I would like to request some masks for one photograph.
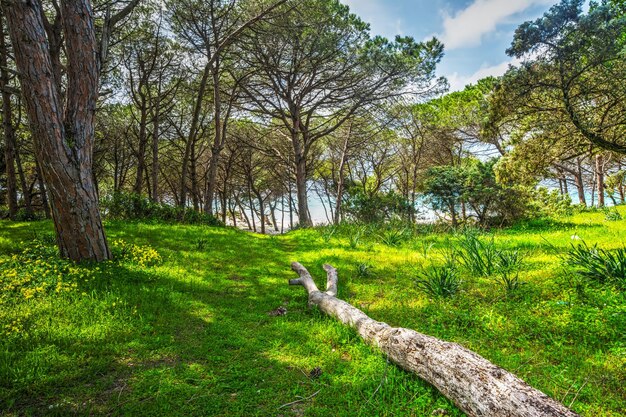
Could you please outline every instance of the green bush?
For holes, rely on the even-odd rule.
[[[402,195],[393,191],[372,193],[364,191],[363,187],[352,184],[346,189],[347,199],[344,207],[346,215],[354,221],[366,223],[384,223],[400,219],[408,219],[415,209]]]
[[[116,192],[104,199],[101,204],[105,217],[109,219],[120,220],[152,220],[168,222],[178,222],[188,224],[202,224],[212,226],[223,226],[223,223],[215,217],[207,214],[198,212],[190,208],[182,208],[160,203],[156,203],[145,197],[134,193]]]
[[[535,217],[542,217],[569,216],[574,213],[574,207],[570,196],[562,194],[557,190],[549,190],[544,187],[539,187],[532,190],[530,203],[531,210],[535,215]]]
[[[621,215],[615,208],[610,208],[606,207],[603,209],[605,216],[605,220],[608,221],[619,221],[623,219]]]

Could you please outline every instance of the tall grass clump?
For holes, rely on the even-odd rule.
[[[462,237],[459,242],[460,249],[457,254],[463,264],[472,274],[480,276],[489,276],[493,274],[496,269],[499,255],[499,252],[496,247],[493,235],[490,240],[484,241],[479,238],[476,232],[468,229],[464,231]]]
[[[587,279],[595,281],[599,283],[611,283],[623,290],[626,290],[626,248],[623,247],[612,251],[598,248],[597,244],[589,246],[584,242],[577,245],[573,245],[565,256],[565,260],[568,265],[573,268],[577,275]]]
[[[428,296],[435,299],[442,298],[450,298],[456,295],[461,289],[463,282],[456,267],[449,259],[443,266],[431,266],[422,272],[418,273],[418,278],[414,281],[417,288]]]
[[[410,229],[406,227],[390,227],[378,234],[379,238],[383,244],[391,247],[395,247],[399,246],[411,238],[412,234]]]
[[[519,274],[523,261],[523,255],[517,250],[513,251],[499,251],[497,257],[496,274],[496,278],[504,288],[507,294],[510,294],[518,290],[522,283],[519,278]]]
[[[364,226],[356,225],[352,225],[347,229],[348,239],[349,245],[351,249],[357,249],[359,246],[366,232],[366,228]]]

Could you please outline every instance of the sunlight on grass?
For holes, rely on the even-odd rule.
[[[555,222],[537,221],[495,232],[495,244],[498,249],[517,250],[524,255],[519,288],[509,295],[493,276],[475,277],[458,263],[463,283],[459,293],[448,299],[431,299],[414,285],[420,270],[441,263],[457,249],[460,235],[419,233],[387,246],[376,233],[367,235],[355,244],[344,231],[327,237],[315,230],[299,230],[284,236],[259,236],[224,228],[112,222],[107,225],[107,235],[128,253],[113,263],[73,267],[92,279],[64,278],[71,291],[48,291],[32,297],[24,297],[25,282],[3,295],[0,316],[0,400],[9,415],[29,414],[45,409],[57,414],[117,414],[266,416],[271,415],[428,415],[440,408],[455,416],[463,415],[451,403],[422,381],[388,363],[374,348],[363,344],[354,332],[308,307],[303,289],[286,285],[293,276],[288,264],[296,260],[306,265],[320,286],[325,283],[324,262],[338,267],[340,282],[339,297],[366,311],[372,318],[460,343],[524,378],[531,384],[587,416],[620,416],[626,408],[626,348],[623,337],[626,327],[624,294],[612,289],[582,282],[566,271],[562,257],[579,238],[607,249],[622,248],[626,221],[606,222],[603,213],[582,213]],[[0,222],[0,266],[33,245],[33,239],[51,232],[50,222],[13,224]],[[296,407],[277,407],[320,390],[320,394]],[[29,265],[15,265],[16,274],[23,276]],[[269,314],[280,306],[286,309],[286,316]],[[12,278],[6,274],[0,280],[4,285]]]

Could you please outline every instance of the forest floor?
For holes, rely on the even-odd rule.
[[[464,415],[432,387],[389,363],[375,348],[365,345],[352,330],[308,307],[304,288],[287,286],[288,279],[295,277],[289,262],[301,261],[321,284],[325,278],[322,263],[330,263],[339,270],[339,297],[366,311],[372,318],[465,345],[585,416],[626,416],[626,303],[624,293],[606,285],[583,283],[564,268],[563,255],[580,240],[612,250],[626,243],[626,221],[607,221],[603,212],[591,212],[554,220],[532,221],[494,232],[497,248],[517,249],[526,257],[519,277],[523,284],[513,292],[507,292],[495,277],[477,277],[462,268],[463,291],[450,299],[431,299],[417,289],[414,281],[428,264],[440,264],[462,237],[452,233],[436,233],[426,228],[415,233],[353,228],[300,230],[281,236],[254,235],[234,229],[144,223],[108,222],[105,227],[119,260],[97,265],[74,265],[55,258],[51,222],[21,223],[0,222],[0,415],[305,416],[397,416]]]

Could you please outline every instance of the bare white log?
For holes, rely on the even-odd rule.
[[[354,328],[365,341],[378,347],[390,360],[404,369],[414,373],[435,387],[470,417],[574,417],[579,415],[540,391],[533,388],[511,373],[493,364],[486,359],[458,344],[445,341],[404,328],[394,328],[385,323],[373,320],[360,310],[346,302],[337,298],[337,270],[329,265],[324,265],[327,275],[327,291],[323,292],[319,290],[310,274],[301,264],[294,262],[291,268],[299,274],[300,278],[288,281],[290,285],[303,285],[308,293],[309,305],[316,305],[325,313]]]

